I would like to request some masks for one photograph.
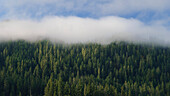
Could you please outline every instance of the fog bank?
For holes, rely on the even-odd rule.
[[[53,17],[46,17],[38,21],[32,20],[8,20],[0,22],[0,41],[17,40],[21,40],[19,39],[30,41],[34,41],[48,38],[49,39],[54,42],[59,42],[61,41],[67,43],[87,43],[87,42],[107,44],[114,41],[121,41],[134,42],[153,43],[161,45],[170,45],[170,30],[165,28],[164,26],[157,24],[145,24],[142,22],[138,20],[134,19],[127,19],[119,17],[112,16],[110,17],[105,17],[98,19],[87,18],[73,17],[62,17],[57,16]]]

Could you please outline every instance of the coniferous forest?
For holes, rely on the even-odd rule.
[[[114,42],[110,44],[106,45],[95,44],[91,43],[87,44],[72,44],[68,45],[64,44],[56,44],[52,43],[47,40],[36,42],[28,42],[19,40],[21,41],[17,41],[1,42],[0,45],[0,96],[148,96],[170,96],[170,47],[150,46],[139,44],[134,44],[122,42]]]

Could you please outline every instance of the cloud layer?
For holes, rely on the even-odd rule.
[[[66,43],[79,43],[92,42],[105,43],[109,43],[113,41],[123,41],[136,42],[140,42],[149,43],[147,42],[164,45],[162,44],[170,45],[170,30],[165,28],[165,27],[155,23],[148,25],[138,20],[134,19],[127,19],[119,17],[114,16],[106,17],[98,19],[84,18],[68,16],[70,17],[63,17],[55,16],[53,17],[46,17],[40,20],[41,21],[29,20],[9,20],[1,22],[0,23],[0,41],[15,40],[22,39],[30,41],[34,41],[47,38],[51,40],[52,41],[57,42],[62,41]]]
[[[134,14],[138,14],[140,18],[150,16],[150,14],[155,16],[151,16],[153,17],[158,18],[161,17],[159,16],[166,17],[170,14],[169,9],[170,11],[170,0],[0,0],[0,7],[1,5],[0,12],[0,16],[6,19],[13,18],[30,18],[34,17],[53,16],[57,15],[64,16],[70,16],[70,15],[74,16],[78,16],[89,17],[89,16],[94,17],[99,17],[115,15],[118,16],[124,16],[126,17],[127,15],[134,16]]]

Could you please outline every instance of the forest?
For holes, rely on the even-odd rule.
[[[81,44],[67,44],[53,43],[47,40],[44,40],[35,42],[31,42],[20,40],[16,41],[0,42],[0,96],[148,96],[170,96],[170,47],[164,47],[151,45],[137,44],[122,42],[114,42],[110,44],[106,45],[97,44],[93,43]]]

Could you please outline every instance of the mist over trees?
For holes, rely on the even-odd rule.
[[[122,41],[138,43],[152,43],[163,46],[170,46],[170,30],[164,26],[161,25],[159,26],[154,23],[146,24],[136,19],[130,19],[114,16],[109,16],[98,18],[85,18],[74,16],[55,16],[51,17],[45,17],[37,21],[38,20],[11,20],[0,22],[0,42],[12,40],[12,41],[19,40],[24,40],[33,42],[34,41],[48,39],[56,43],[61,41],[66,43],[73,44],[81,42],[82,43],[92,42],[94,43],[109,44],[114,41]]]
[[[170,96],[170,47],[158,47],[141,45],[131,44],[123,42],[118,43],[114,42],[108,45],[92,44],[73,44],[68,46],[61,44],[53,44],[50,42],[45,40],[45,41],[34,42],[32,43],[24,41],[13,41],[0,43],[0,96],[25,96],[29,95],[36,96],[138,96],[136,95],[144,96],[148,95],[155,96]]]

